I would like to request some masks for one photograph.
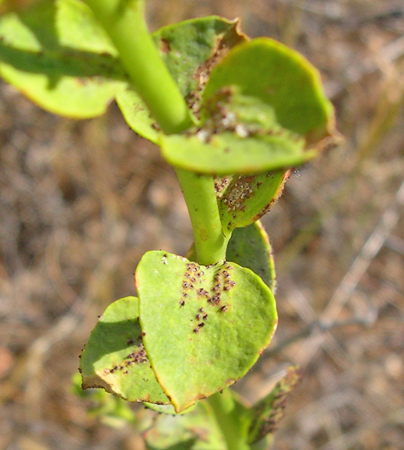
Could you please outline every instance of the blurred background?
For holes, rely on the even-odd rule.
[[[273,448],[281,450],[397,450],[404,449],[404,5],[402,0],[163,0],[148,0],[148,17],[151,30],[185,19],[213,14],[242,19],[242,28],[250,37],[270,36],[302,52],[321,71],[327,93],[336,107],[339,131],[345,136],[344,143],[293,174],[279,203],[263,220],[275,250],[278,279],[279,328],[274,339],[253,370],[235,388],[250,402],[269,392],[274,381],[289,364],[300,364],[305,372],[303,382],[290,399]],[[50,115],[23,98],[13,88],[0,83],[0,450],[95,449],[142,450],[142,442],[129,425],[113,429],[88,412],[93,401],[74,395],[71,380],[79,365],[78,357],[98,317],[112,300],[135,294],[132,275],[142,253],[157,248],[184,255],[193,240],[189,220],[174,173],[160,157],[158,149],[129,130],[114,103],[105,116],[93,120],[75,121]]]

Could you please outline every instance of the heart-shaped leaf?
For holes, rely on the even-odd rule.
[[[30,8],[22,12],[12,12],[0,17],[0,75],[7,81],[40,106],[54,113],[76,118],[87,118],[101,115],[115,96],[126,84],[126,77],[117,57],[117,53],[106,34],[94,18],[90,10],[83,2],[76,0],[46,0],[36,3]]]
[[[277,318],[274,298],[269,288],[253,272],[234,263],[221,262],[211,266],[200,266],[181,257],[159,251],[145,253],[136,270],[136,282],[140,304],[140,321],[144,335],[143,341],[158,381],[178,413],[197,401],[229,386],[248,371],[268,344],[276,328]]]
[[[289,175],[289,171],[278,171],[264,174],[234,177],[231,181],[218,201],[220,214],[224,230],[231,231],[238,227],[244,227],[256,221],[270,211],[282,193],[284,186]]]
[[[225,55],[230,49],[238,43],[242,42],[247,39],[238,29],[238,21],[230,21],[214,16],[189,20],[162,28],[153,33],[153,38],[160,51],[162,57],[193,112],[198,115],[200,106],[201,92],[213,68]],[[157,126],[140,96],[129,86],[117,95],[117,102],[125,119],[132,129],[145,138],[157,143],[159,134]]]
[[[138,299],[134,297],[126,297],[114,302],[107,308],[92,332],[89,340],[82,354],[80,367],[83,380],[83,389],[100,387],[129,401],[145,401],[162,404],[170,404],[169,400],[158,383],[152,369],[142,341],[142,332],[139,322]]]
[[[264,398],[257,403],[250,409],[251,419],[251,423],[249,431],[249,444],[254,444],[275,431],[280,420],[282,419],[286,403],[292,391],[296,388],[300,381],[302,376],[301,370],[295,366],[291,366],[287,368],[286,375],[277,383],[272,391]]]
[[[238,228],[234,230],[228,244],[226,257],[228,261],[234,262],[243,267],[248,268],[261,277],[265,284],[274,292],[276,288],[276,278],[274,258],[272,250],[267,233],[259,221],[253,224],[243,228]]]

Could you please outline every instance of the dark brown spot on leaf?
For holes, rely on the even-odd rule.
[[[163,39],[160,39],[160,51],[165,54],[169,53],[170,51],[170,46],[169,42],[165,39],[161,38]]]

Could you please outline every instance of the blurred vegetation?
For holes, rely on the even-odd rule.
[[[306,373],[302,385],[292,398],[275,440],[278,450],[400,449],[404,438],[404,220],[402,211],[404,202],[404,112],[404,7],[400,0],[305,0],[253,0],[247,1],[148,0],[148,16],[152,29],[187,18],[218,14],[228,18],[241,17],[244,31],[252,37],[266,35],[299,49],[321,72],[329,95],[337,109],[339,130],[346,137],[343,145],[317,159],[292,176],[281,200],[264,221],[274,247],[278,271],[279,326],[273,343],[250,374],[235,387],[252,402],[270,391],[279,373],[290,363],[300,363]],[[112,429],[91,412],[95,401],[73,394],[71,378],[77,369],[80,351],[99,315],[112,300],[134,293],[132,273],[143,252],[158,248],[184,255],[193,239],[186,211],[174,174],[162,160],[156,148],[132,134],[113,104],[105,117],[78,122],[46,114],[3,83],[0,94],[0,223],[0,449],[103,449],[141,450],[143,444],[130,425]],[[158,417],[142,410],[152,422]]]

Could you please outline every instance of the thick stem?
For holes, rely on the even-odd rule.
[[[225,259],[228,241],[230,237],[225,237],[223,233],[215,191],[213,177],[208,175],[201,175],[181,169],[177,169],[177,174],[180,184],[188,209],[193,229],[195,244],[196,261],[200,264],[207,265],[212,264]]]
[[[249,450],[250,448],[247,442],[243,427],[240,422],[240,418],[235,408],[234,401],[231,395],[226,395],[226,391],[224,394],[217,393],[208,398],[208,402],[212,409],[218,424],[222,432],[226,442],[227,450]]]
[[[110,37],[118,51],[120,58],[130,77],[136,90],[142,97],[164,132],[168,134],[179,133],[192,125],[191,114],[178,88],[161,58],[157,49],[147,29],[144,19],[144,0],[85,0]],[[208,265],[225,259],[228,240],[223,234],[214,188],[213,178],[209,176],[201,176],[182,170],[176,170],[188,208],[193,228],[195,240],[195,249],[197,260],[200,264]]]
[[[148,31],[144,18],[144,0],[85,0],[110,37],[118,51],[122,63],[127,71],[136,90],[142,97],[165,134],[171,134],[180,132],[192,125],[192,119],[187,105],[166,66],[160,57],[159,53]]]

